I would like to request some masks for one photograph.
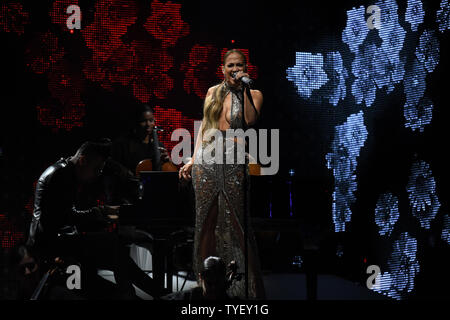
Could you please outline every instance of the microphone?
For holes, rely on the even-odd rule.
[[[245,76],[240,78],[241,82],[245,84],[246,85],[251,85],[253,84],[253,80],[250,78]],[[233,79],[236,79],[236,76],[237,72],[232,72],[231,75]]]

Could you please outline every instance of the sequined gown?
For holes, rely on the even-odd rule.
[[[243,164],[233,164],[225,163],[226,155],[233,151],[236,160],[243,150],[238,148],[235,139],[226,145],[226,138],[225,131],[219,131],[223,137],[223,164],[217,163],[216,159],[204,160],[200,163],[194,163],[192,170],[192,179],[196,197],[196,217],[194,247],[193,268],[196,275],[200,271],[204,259],[213,255],[222,258],[227,266],[231,260],[235,260],[239,267],[238,272],[244,274],[245,269],[244,250],[244,193],[250,189],[245,190],[243,185],[244,175],[248,174],[247,166]],[[265,294],[254,235],[248,218],[248,241],[249,299],[265,299]],[[242,92],[225,86],[225,95],[231,94],[231,114],[230,129],[242,128],[242,108],[241,104]],[[244,277],[239,281],[235,281],[228,291],[229,296],[235,296],[245,299],[245,282]],[[210,151],[213,143],[202,142],[202,147],[198,149],[195,156],[196,160]],[[249,178],[246,185],[249,186]]]

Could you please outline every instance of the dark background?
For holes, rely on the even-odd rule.
[[[406,230],[418,240],[418,255],[422,269],[416,278],[416,287],[410,297],[448,296],[444,289],[450,284],[443,276],[448,267],[449,246],[440,239],[443,215],[449,213],[448,203],[449,191],[446,123],[449,113],[446,103],[449,46],[448,31],[437,34],[440,41],[440,61],[434,72],[427,75],[427,93],[434,103],[433,120],[422,133],[404,127],[403,107],[405,102],[403,83],[397,84],[393,92],[387,96],[384,90],[377,90],[376,100],[371,107],[357,105],[351,93],[351,78],[347,80],[347,97],[336,106],[323,101],[305,100],[299,97],[295,85],[286,79],[286,69],[295,65],[295,51],[322,53],[340,50],[347,70],[351,71],[352,55],[341,37],[346,24],[347,10],[361,5],[368,6],[373,2],[360,1],[227,2],[193,1],[181,2],[181,19],[189,24],[190,32],[166,51],[174,58],[174,65],[167,73],[175,83],[165,99],[152,98],[147,102],[153,106],[175,108],[191,119],[200,119],[202,115],[202,99],[183,90],[184,73],[179,68],[186,61],[190,48],[197,43],[210,44],[220,49],[236,47],[249,49],[250,63],[258,68],[256,86],[264,95],[264,105],[259,128],[280,129],[280,171],[274,177],[259,177],[251,182],[258,200],[254,202],[253,216],[260,219],[261,230],[280,228],[275,241],[262,231],[262,243],[269,243],[267,251],[263,245],[260,254],[266,267],[276,271],[289,269],[291,256],[302,253],[303,243],[310,241],[321,246],[320,272],[333,273],[364,284],[366,265],[378,264],[382,267],[390,253],[393,238]],[[47,76],[32,71],[26,64],[26,52],[38,32],[53,31],[66,51],[64,58],[76,69],[90,54],[79,32],[72,35],[52,24],[49,14],[53,1],[22,1],[24,10],[29,13],[29,23],[24,26],[24,33],[0,32],[2,47],[1,71],[2,75],[0,121],[0,161],[1,185],[0,214],[6,218],[12,234],[4,230],[2,247],[6,250],[19,240],[30,217],[34,183],[45,168],[60,158],[73,154],[79,144],[88,139],[103,137],[115,138],[126,129],[131,116],[130,107],[137,102],[129,87],[117,85],[111,90],[105,90],[96,82],[84,79],[85,88],[81,95],[87,111],[81,126],[69,130],[44,125],[39,121],[36,106],[44,103],[50,96]],[[352,207],[352,220],[343,234],[334,233],[331,210],[334,176],[326,166],[325,156],[331,149],[335,126],[343,123],[348,116],[364,110],[364,122],[369,135],[358,159],[356,201]],[[441,206],[430,230],[423,230],[411,214],[406,190],[412,162],[418,158],[431,165]],[[374,221],[374,211],[379,195],[388,191],[398,194],[400,215],[392,238],[380,238]],[[138,18],[124,36],[125,41],[146,36],[141,25],[151,13],[149,1],[139,1]],[[424,1],[425,21],[418,29],[436,28],[435,15],[440,1]],[[94,6],[90,1],[79,1],[83,13],[82,28],[93,20]],[[398,1],[399,15],[404,17],[407,1]],[[289,181],[292,185],[293,213],[289,210]],[[339,259],[335,254],[338,244],[344,248],[344,257]],[[212,86],[220,80],[208,74]],[[272,205],[272,218],[269,217],[268,205]],[[290,168],[296,172],[292,178],[288,173]],[[286,227],[299,224],[298,229]]]

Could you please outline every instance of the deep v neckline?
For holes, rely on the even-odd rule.
[[[233,99],[233,95],[231,91],[232,90],[228,90],[225,96],[224,100],[224,102],[229,94],[231,95],[230,104],[230,108],[229,113],[230,117],[229,121],[226,116],[225,114],[225,119],[228,124],[228,129],[232,128],[231,127],[232,113]]]

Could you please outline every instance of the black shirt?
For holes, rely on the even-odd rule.
[[[114,141],[112,148],[112,158],[120,163],[134,173],[139,162],[145,159],[151,159],[153,163],[155,163],[154,148],[154,144],[152,141],[147,144],[142,142],[137,138],[131,135],[126,137],[122,137]],[[159,146],[161,147],[165,147],[160,141]]]
[[[80,189],[80,186],[76,179],[75,166],[68,158],[60,160],[46,169],[42,174],[37,182],[35,194],[33,215],[29,232],[28,244],[33,245],[40,240],[42,245],[47,245],[56,239],[59,234],[70,232],[71,233],[82,225],[101,220],[102,215],[97,207],[91,206],[95,203],[88,201],[86,197],[79,195],[83,193]]]

